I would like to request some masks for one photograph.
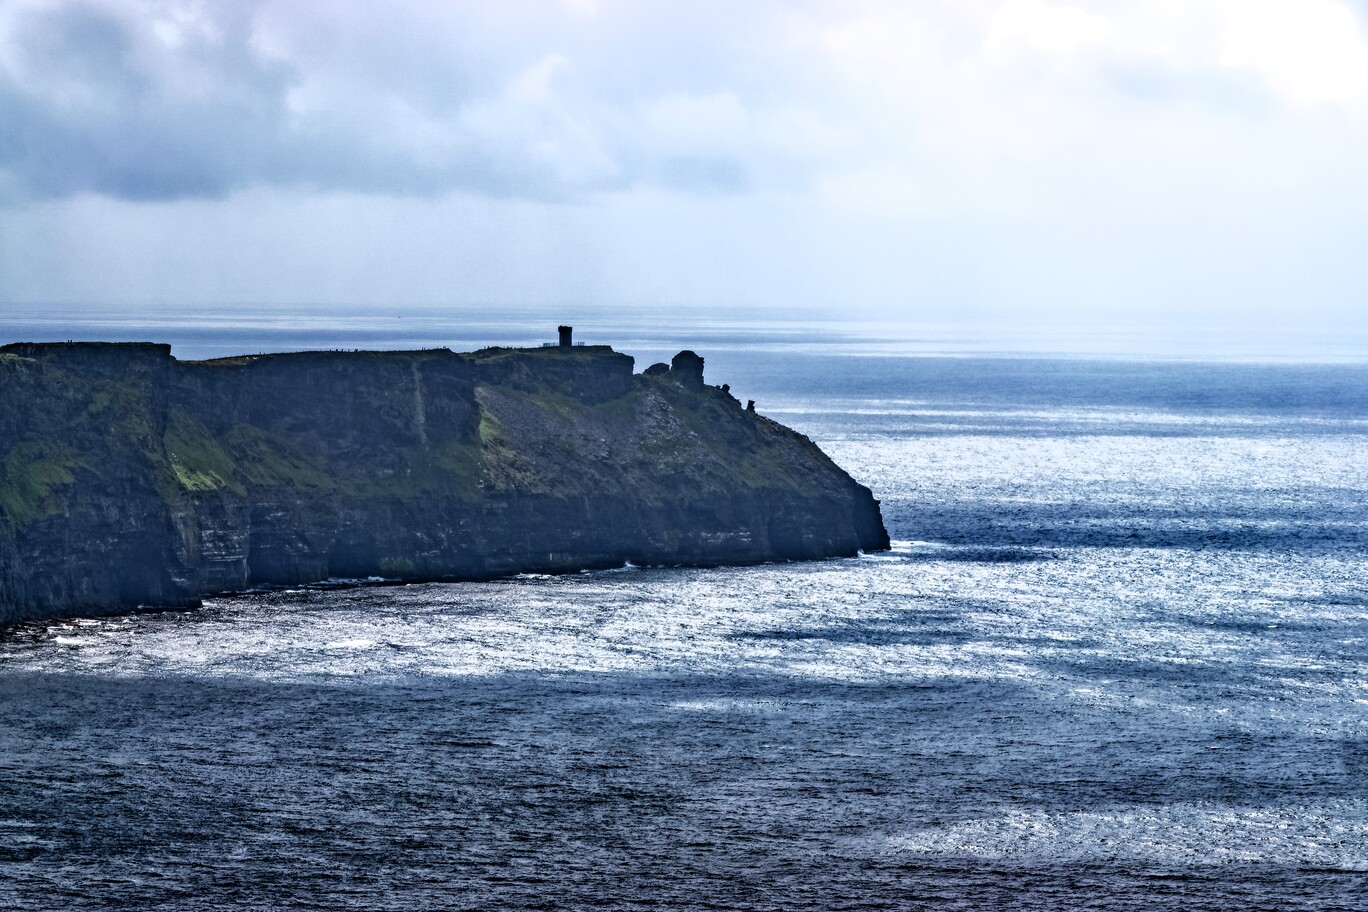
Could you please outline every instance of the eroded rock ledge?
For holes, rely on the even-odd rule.
[[[158,344],[22,343],[0,347],[0,625],[33,618],[111,613],[135,607],[189,605],[212,593],[336,578],[476,579],[518,572],[553,572],[623,565],[713,565],[840,556],[888,547],[877,501],[804,436],[746,409],[725,390],[702,383],[702,359],[690,353],[636,375],[632,358],[602,346],[403,352],[306,352],[183,363]]]

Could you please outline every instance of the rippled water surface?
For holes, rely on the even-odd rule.
[[[854,559],[717,570],[646,568],[482,583],[282,591],[211,600],[204,609],[25,627],[0,642],[0,909],[934,908],[939,909],[1368,909],[1368,386],[1362,369],[1186,366],[1054,366],[967,360],[939,372],[915,358],[881,371],[816,358],[786,386],[766,364],[736,359],[733,377],[767,392],[768,413],[810,434],[882,499],[895,550]],[[1070,382],[1003,385],[1003,371],[1036,378],[1064,369]]]

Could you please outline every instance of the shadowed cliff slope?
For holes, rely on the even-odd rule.
[[[845,555],[888,547],[876,500],[806,438],[742,407],[729,393],[702,383],[702,358],[682,352],[671,369],[633,375],[633,359],[604,347],[392,352],[312,352],[179,363],[164,344],[13,344],[0,348],[0,624],[36,617],[113,612],[140,605],[190,605],[210,593],[338,578],[459,579],[637,564],[736,564]]]

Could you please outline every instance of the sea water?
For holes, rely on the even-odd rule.
[[[793,336],[723,325],[695,340],[636,328],[638,368],[687,344],[708,356],[708,379],[759,400],[759,410],[808,434],[881,499],[894,549],[857,558],[730,569],[644,568],[466,584],[290,589],[208,600],[202,610],[30,625],[0,639],[0,908],[33,909],[1315,909],[1368,909],[1368,367],[1354,363],[1147,360],[1037,351],[992,355],[944,334],[932,352],[877,346],[827,326]],[[181,356],[224,354],[219,329],[171,322],[141,334],[181,333]],[[233,339],[239,349],[290,347],[267,335]],[[384,344],[361,329],[337,339],[339,348]],[[404,344],[447,344],[420,332]]]

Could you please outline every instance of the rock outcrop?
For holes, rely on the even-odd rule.
[[[744,408],[728,392],[702,384],[703,358],[682,352],[669,370],[633,375],[633,360],[606,347],[389,352],[316,352],[180,362],[164,344],[23,344],[0,347],[0,625],[30,618],[117,612],[138,606],[191,605],[211,593],[339,578],[476,579],[518,572],[554,572],[623,565],[713,565],[838,556],[888,547],[877,501],[806,438]]]

